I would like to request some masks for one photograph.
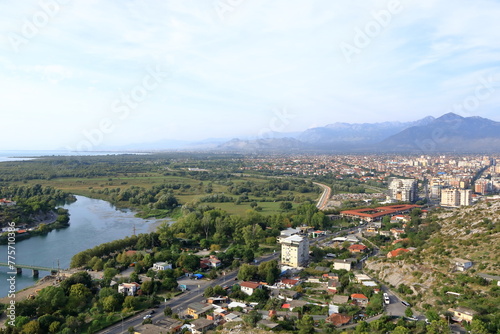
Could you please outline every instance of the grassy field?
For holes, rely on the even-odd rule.
[[[174,176],[166,176],[161,174],[145,173],[146,174],[124,175],[119,175],[115,177],[75,178],[57,178],[49,180],[33,180],[18,182],[18,184],[40,184],[43,186],[50,186],[73,194],[106,200],[110,200],[109,196],[98,192],[105,190],[106,188],[110,191],[117,188],[124,190],[134,186],[148,189],[156,185],[167,183],[190,185],[190,188],[184,189],[173,190],[174,194],[181,204],[193,202],[209,194],[204,191],[205,185],[212,184],[212,194],[221,194],[223,193],[236,199],[238,196],[230,194],[227,186],[219,184],[215,181],[202,181],[188,177]],[[206,203],[209,205],[225,210],[231,214],[242,215],[251,208],[249,202],[243,202],[237,205],[231,201],[224,203]],[[270,215],[282,212],[279,207],[280,202],[260,202],[260,198],[250,195],[249,199],[257,202],[258,206],[262,208],[261,213],[265,215]],[[269,179],[247,176],[243,177],[235,176],[231,181],[235,185],[249,181],[259,184],[267,182]],[[312,193],[307,194],[291,191],[284,191],[281,196],[290,194],[294,196],[305,196],[315,200],[321,195]],[[126,207],[128,202],[118,203]]]

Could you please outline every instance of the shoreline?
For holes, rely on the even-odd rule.
[[[32,285],[21,290],[16,291],[14,299],[10,298],[7,296],[0,298],[0,303],[5,304],[9,304],[13,299],[17,303],[21,301],[25,300],[31,295],[36,295],[38,290],[45,288],[45,287],[54,285],[56,282],[56,276],[50,275],[50,274],[41,278],[36,282]],[[5,320],[7,320],[7,316],[5,313],[0,316],[0,328],[5,328]]]

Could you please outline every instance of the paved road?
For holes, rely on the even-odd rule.
[[[185,284],[189,290],[178,296],[164,302],[157,308],[152,316],[152,320],[153,324],[164,318],[163,312],[166,306],[171,307],[174,313],[179,313],[187,308],[190,303],[197,302],[201,302],[205,299],[203,295],[204,290],[209,286],[213,287],[217,285],[226,285],[230,286],[236,283],[237,270],[234,270],[213,280],[193,280],[189,278],[178,279],[179,284]],[[147,310],[135,316],[111,326],[97,333],[106,334],[113,334],[128,333],[127,329],[132,326],[136,329],[142,325],[143,317],[151,311]],[[276,252],[271,254],[260,257],[257,259],[257,263],[273,260],[278,258],[280,253]]]
[[[322,188],[323,190],[323,192],[318,202],[316,206],[320,210],[326,209],[325,208],[329,199],[331,195],[331,188],[326,185],[320,183],[314,182],[312,182],[316,185]]]

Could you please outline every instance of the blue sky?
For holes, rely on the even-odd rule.
[[[351,123],[416,120],[429,115],[436,116],[452,111],[463,116],[480,116],[500,121],[498,110],[500,99],[500,1],[487,0],[446,2],[433,0],[347,1],[317,0],[183,0],[171,1],[51,0],[23,1],[5,0],[0,3],[0,95],[2,139],[1,149],[98,149],[135,143],[154,142],[167,139],[195,141],[207,138],[257,137],[270,131],[293,132],[337,122]]]

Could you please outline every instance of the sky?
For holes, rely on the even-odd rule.
[[[133,144],[169,141],[198,141],[209,138],[260,138],[272,132],[296,132],[337,122],[358,123],[392,121],[412,121],[431,115],[436,117],[452,111],[464,117],[479,116],[499,121],[500,83],[500,0],[457,1],[361,0],[342,1],[326,0],[119,0],[0,0],[0,126],[2,138],[0,150],[39,149],[96,150]]]

